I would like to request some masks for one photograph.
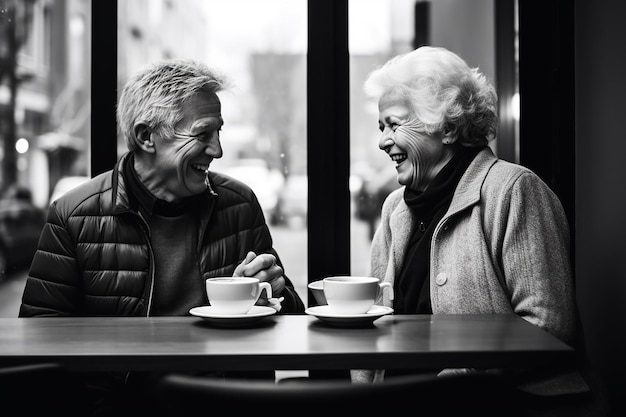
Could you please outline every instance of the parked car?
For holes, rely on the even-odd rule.
[[[278,199],[278,194],[284,183],[284,179],[280,171],[270,168],[265,160],[258,158],[245,158],[234,161],[236,162],[220,171],[242,181],[252,188],[256,195],[263,210],[266,220],[271,223],[276,214]]]
[[[87,176],[66,176],[61,178],[57,181],[55,185],[52,193],[50,197],[49,202],[51,203],[64,194],[79,185],[85,182],[91,178]]]
[[[275,225],[280,224],[292,225],[296,223],[303,225],[306,224],[308,205],[308,180],[307,175],[291,175],[287,177],[284,187],[279,191],[277,207],[274,217],[270,219],[271,224]]]
[[[33,204],[31,191],[22,187],[12,187],[0,196],[0,279],[8,273],[29,264],[36,250],[42,228],[45,223],[45,211]]]

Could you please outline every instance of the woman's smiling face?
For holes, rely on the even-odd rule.
[[[379,143],[379,148],[387,153],[396,164],[397,178],[399,183],[417,191],[424,191],[432,180],[449,159],[442,142],[444,137],[442,133],[429,134],[425,133],[421,124],[415,117],[412,109],[404,98],[400,98],[389,96],[383,96],[379,102],[379,128],[382,132]]]

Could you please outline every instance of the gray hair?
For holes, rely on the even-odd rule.
[[[370,74],[364,85],[364,91],[368,96],[381,100],[391,99],[404,100],[411,109],[426,133],[431,134],[439,131],[450,132],[458,138],[458,143],[465,146],[484,146],[496,136],[498,123],[497,110],[497,95],[495,89],[483,74],[476,68],[470,68],[462,58],[447,49],[439,47],[423,46],[413,51],[396,56]]]
[[[193,60],[179,59],[173,59],[159,62],[145,66],[133,75],[127,82],[120,96],[117,107],[117,115],[118,127],[130,151],[137,151],[138,145],[135,139],[134,128],[137,123],[144,123],[153,131],[165,137],[173,137],[175,125],[182,119],[182,105],[186,100],[200,92],[207,93],[216,93],[230,87],[230,81],[222,74],[202,63]]]

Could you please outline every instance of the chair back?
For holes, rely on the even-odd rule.
[[[501,416],[503,411],[501,407],[507,395],[505,385],[498,376],[487,374],[468,374],[447,376],[423,375],[399,376],[387,378],[383,383],[369,384],[354,384],[348,381],[303,379],[285,383],[273,383],[266,381],[244,381],[222,380],[179,374],[170,374],[162,379],[156,392],[155,404],[163,416],[186,416],[214,410],[227,410],[230,415],[245,415],[249,413],[281,413],[335,415],[343,412],[360,417],[386,415],[404,410],[414,413],[432,410],[439,416],[458,416],[473,412],[482,416]]]
[[[85,416],[85,411],[79,390],[79,385],[70,371],[55,363],[34,364],[0,367],[0,395],[3,414],[9,416],[11,412],[18,416],[55,415],[68,417],[73,416]]]

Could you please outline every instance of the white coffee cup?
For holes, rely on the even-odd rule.
[[[260,296],[265,289],[267,298],[272,298],[272,292],[271,285],[267,282],[260,282],[257,278],[247,277],[215,277],[206,279],[206,291],[209,302],[217,314],[233,315],[244,314],[248,313],[255,304]]]
[[[373,306],[379,295],[380,291],[387,289],[389,292],[390,299],[393,299],[393,288],[389,282],[382,282],[377,278],[373,277],[353,276],[331,276],[323,279],[323,285],[324,295],[331,310],[336,314],[347,315],[364,314]]]
[[[318,305],[326,305],[328,304],[325,298],[323,288],[323,280],[318,280],[308,284],[308,287]]]

